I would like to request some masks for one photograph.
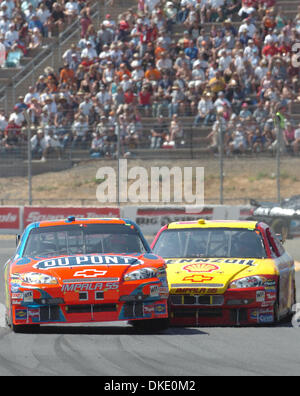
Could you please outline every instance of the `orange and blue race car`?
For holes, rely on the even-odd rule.
[[[72,216],[65,220],[32,223],[25,230],[19,242],[15,255],[5,265],[6,309],[7,324],[16,332],[30,330],[42,324],[89,323],[108,321],[127,321],[138,329],[157,330],[164,329],[168,324],[167,302],[168,298],[168,288],[165,263],[163,259],[151,253],[150,247],[136,224],[132,221],[120,219],[77,219]]]
[[[292,307],[296,299],[294,261],[285,250],[280,241],[267,224],[250,221],[208,221],[200,219],[196,221],[177,222],[164,226],[158,233],[152,245],[153,253],[166,259],[169,288],[169,312],[171,325],[230,325],[261,324],[278,322],[292,313]]]

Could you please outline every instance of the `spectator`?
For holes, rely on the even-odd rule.
[[[300,150],[300,122],[297,129],[295,129],[294,136],[294,143],[293,141],[292,146],[294,154],[297,154]]]
[[[81,114],[77,117],[79,118],[73,122],[72,128],[73,138],[72,147],[73,149],[78,146],[79,143],[84,148],[87,146],[89,129],[88,125],[88,121],[86,117]]]
[[[140,108],[144,111],[145,115],[149,117],[151,113],[152,101],[152,94],[149,85],[145,85],[147,84],[143,85],[141,91],[139,92],[138,99],[138,104]]]
[[[166,136],[168,135],[168,131],[167,124],[162,114],[156,120],[156,122],[153,127],[150,131],[151,134],[150,139],[151,139],[150,148],[155,149],[161,148],[162,145]]]
[[[91,143],[90,152],[91,157],[96,158],[102,157],[103,156],[105,152],[104,143],[104,137],[98,130],[94,135],[94,136]]]
[[[205,126],[209,125],[209,124],[214,122],[216,118],[215,113],[215,108],[213,103],[211,99],[211,93],[207,93],[202,96],[202,97],[198,104],[197,108],[198,112],[197,116],[195,117],[194,124],[195,127],[198,126],[201,121],[202,121]]]

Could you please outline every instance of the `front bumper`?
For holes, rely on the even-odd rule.
[[[275,288],[268,290],[262,287],[260,288],[238,289],[227,290],[224,294],[206,294],[202,295],[192,294],[171,294],[169,299],[170,319],[170,324],[176,326],[193,326],[216,325],[240,325],[269,323],[274,322],[274,305],[277,293]]]
[[[60,287],[51,286],[40,289],[36,288],[26,289],[21,288],[16,292],[10,294],[10,322],[15,325],[21,325],[62,323],[81,323],[149,319],[168,318],[168,295],[164,290],[160,294],[160,284],[156,282],[150,282],[139,285],[129,285],[123,288],[113,290],[109,289],[105,289],[97,290],[96,285],[86,288],[89,290],[69,289],[63,294]]]

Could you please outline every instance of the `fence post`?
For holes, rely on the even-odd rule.
[[[277,142],[276,147],[276,173],[277,195],[277,202],[280,203],[281,201],[281,154],[282,132],[283,127],[284,129],[285,119],[283,115],[282,115],[280,111],[277,111],[275,115],[274,122],[276,129],[276,138]]]
[[[221,120],[222,116],[222,112],[218,112],[217,116],[218,128],[218,140],[219,160],[220,181],[220,204],[223,205],[224,199],[223,194],[224,196],[224,142],[223,135],[222,122]]]

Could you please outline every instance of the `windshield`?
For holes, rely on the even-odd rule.
[[[148,251],[135,228],[131,224],[127,225],[123,224],[86,224],[82,224],[47,227],[32,229],[27,240],[23,256],[40,256],[47,257],[63,255],[87,254],[118,253],[144,253]]]
[[[153,249],[154,253],[164,258],[192,258],[201,257],[224,258],[265,258],[267,257],[262,238],[259,231],[240,229],[229,229],[219,228],[203,229],[196,228],[192,229],[187,229],[167,230],[161,233]]]

